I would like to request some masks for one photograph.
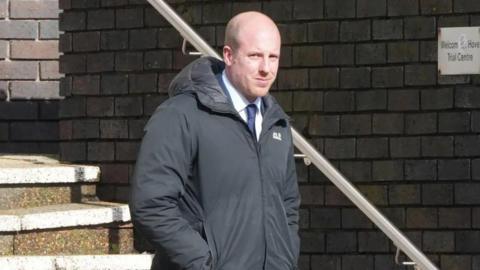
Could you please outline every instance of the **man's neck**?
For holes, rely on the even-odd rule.
[[[252,99],[248,99],[242,92],[231,83],[231,81],[228,76],[228,74],[225,69],[222,73],[222,79],[226,89],[234,106],[237,111],[239,111],[244,108],[247,104],[254,103],[260,108],[261,103],[261,99],[262,98],[258,97]]]

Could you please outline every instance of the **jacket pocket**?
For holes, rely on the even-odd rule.
[[[213,251],[214,249],[212,248],[213,242],[213,241],[210,234],[208,226],[205,220],[202,223],[202,227],[203,231],[202,232],[202,236],[205,240],[207,244],[209,250],[210,256],[210,258],[208,258],[206,264],[210,267],[205,268],[209,270],[213,270],[215,269],[216,259],[216,255]]]
[[[288,223],[288,219],[285,207],[281,204],[281,212],[283,224],[282,229],[283,230],[282,235],[284,235],[286,242],[286,250],[288,253],[288,261],[290,262],[292,269],[296,269],[297,262],[295,260],[295,252],[296,242],[294,238],[296,236],[292,235],[292,231]]]

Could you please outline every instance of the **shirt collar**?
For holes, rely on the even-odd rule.
[[[257,107],[257,111],[260,111],[262,99],[259,97],[253,102],[249,102],[231,83],[226,75],[225,69],[224,71],[223,69],[222,75],[222,79],[226,89],[227,89],[229,95],[234,107],[236,111],[240,113],[242,111],[251,103],[255,104]]]

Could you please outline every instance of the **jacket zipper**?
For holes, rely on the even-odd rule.
[[[259,144],[261,136],[260,135],[258,141],[257,141],[255,136],[250,132],[252,140],[255,146],[257,158],[257,162],[259,171],[259,175],[261,188],[262,214],[262,223],[264,239],[264,243],[265,247],[264,254],[263,269],[266,269],[267,257],[267,240],[266,219],[265,214],[266,216],[266,211],[265,192],[265,188],[262,170],[261,153],[260,155],[261,148],[260,150],[261,145]],[[263,129],[262,132],[260,133],[263,133]]]
[[[249,134],[251,139],[253,142],[256,151],[258,168],[259,169],[261,189],[262,199],[261,197],[262,205],[262,220],[264,239],[265,248],[264,253],[265,254],[262,269],[266,270],[267,263],[268,239],[266,225],[266,211],[265,207],[266,203],[265,198],[266,197],[265,192],[264,182],[262,170],[261,153],[261,145],[260,143],[264,136],[261,135],[266,134],[273,126],[264,127],[267,128],[262,130],[257,141],[256,135],[252,134],[249,129],[247,123],[238,115],[236,115],[237,119],[241,121]],[[277,121],[272,122],[276,123]]]

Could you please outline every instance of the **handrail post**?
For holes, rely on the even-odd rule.
[[[384,216],[337,170],[305,139],[292,126],[292,132],[294,145],[319,169],[326,175],[329,180],[333,182],[362,212],[392,240],[395,245],[405,253],[408,257],[414,261],[419,269],[426,270],[439,270],[436,266],[419,250]],[[221,60],[220,55],[214,50],[167,4],[162,0],[147,0],[151,5],[155,7],[168,22],[189,42],[200,52],[204,55],[211,56]]]

